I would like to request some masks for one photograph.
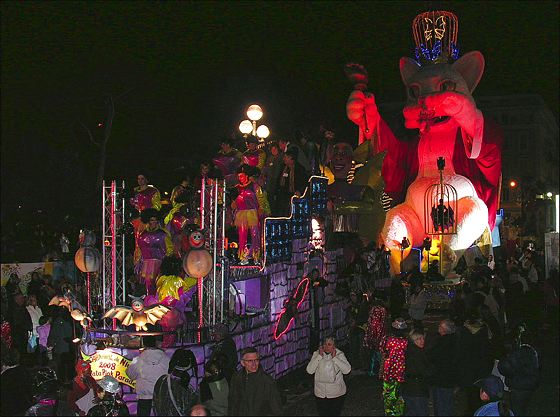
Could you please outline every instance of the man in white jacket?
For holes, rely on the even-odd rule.
[[[309,374],[315,374],[314,379],[314,392],[316,399],[318,412],[320,416],[339,416],[343,407],[346,391],[346,385],[342,376],[351,372],[351,366],[342,351],[336,348],[334,338],[328,337],[325,341],[313,355],[306,369]]]
[[[145,349],[138,357],[134,358],[127,370],[127,375],[132,379],[136,381],[137,407],[137,416],[150,416],[152,407],[152,401],[155,384],[160,377],[168,373],[169,363],[170,359],[163,350],[156,348],[156,341],[154,336],[144,336],[143,341]]]

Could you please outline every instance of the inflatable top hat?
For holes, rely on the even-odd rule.
[[[417,15],[413,21],[412,28],[415,45],[416,45],[415,52],[417,62],[421,65],[444,63],[450,63],[458,58],[459,53],[457,45],[458,29],[458,19],[453,13],[446,11],[429,11]]]

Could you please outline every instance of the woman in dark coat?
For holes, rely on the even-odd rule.
[[[425,416],[429,415],[428,401],[429,399],[429,387],[428,382],[434,372],[432,365],[428,360],[424,351],[425,337],[423,333],[418,330],[413,330],[410,335],[410,340],[407,347],[406,354],[405,379],[401,387],[402,395],[405,401],[405,415],[410,416]]]

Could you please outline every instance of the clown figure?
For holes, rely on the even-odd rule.
[[[238,169],[238,176],[239,184],[236,185],[239,193],[237,197],[232,203],[232,208],[234,211],[234,223],[237,228],[239,237],[239,258],[242,265],[247,265],[251,258],[255,261],[260,260],[261,237],[260,218],[269,212],[268,203],[262,189],[259,185],[252,181],[250,177],[254,175],[254,168],[245,164]],[[251,247],[247,249],[247,236],[250,231],[251,235]]]

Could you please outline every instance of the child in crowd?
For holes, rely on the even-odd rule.
[[[47,354],[48,349],[47,344],[48,337],[50,333],[51,325],[51,318],[46,316],[41,316],[39,319],[39,325],[35,328],[38,336],[38,348],[37,350],[40,356],[40,362],[41,366],[46,366],[48,361]]]

